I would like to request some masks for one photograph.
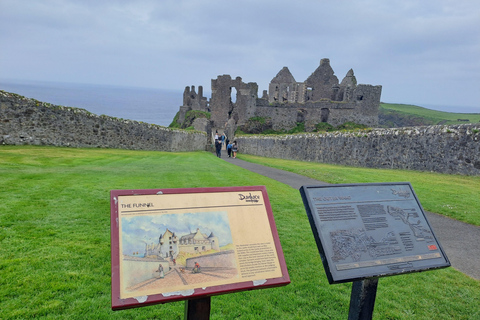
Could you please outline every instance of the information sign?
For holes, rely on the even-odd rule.
[[[429,225],[422,207],[410,184],[406,183],[385,183],[313,186],[302,186],[300,191],[325,269],[330,284],[370,278],[447,267],[450,263]]]
[[[180,300],[196,299],[229,292],[287,285],[290,281],[265,186],[247,187],[200,188],[190,189],[115,190],[111,192],[112,309],[122,309]]]

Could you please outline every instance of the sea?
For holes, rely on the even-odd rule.
[[[183,90],[176,91],[152,88],[130,87],[103,85],[49,82],[37,81],[4,80],[0,78],[0,90],[18,94],[23,96],[52,104],[85,109],[91,113],[144,122],[168,127],[173,120],[183,102]],[[480,113],[480,107],[460,107],[429,105],[419,105],[425,108],[447,112],[470,113]]]
[[[94,114],[139,121],[168,127],[173,120],[183,102],[183,91],[171,91],[162,89],[100,85],[32,81],[0,80],[0,90],[18,94],[23,96],[52,104],[85,109]]]

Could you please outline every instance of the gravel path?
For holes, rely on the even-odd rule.
[[[480,227],[475,226],[468,224],[434,213],[426,212],[427,218],[437,238],[444,250],[453,267],[458,270],[475,279],[480,280]],[[285,171],[272,168],[248,162],[238,159],[228,158],[226,155],[221,158],[228,162],[288,185],[298,190],[302,185],[329,185],[327,183]]]

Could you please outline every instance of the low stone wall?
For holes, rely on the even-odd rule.
[[[239,153],[243,153],[267,157],[316,162],[373,168],[381,168],[404,169],[466,175],[480,175],[480,124],[464,124],[449,126],[437,126],[385,129],[378,129],[349,133],[336,132],[321,134],[310,133],[284,136],[241,136],[236,138],[239,146]]]
[[[104,116],[99,116],[82,109],[59,106],[41,102],[14,94],[0,91],[0,144],[17,145],[43,145],[77,147],[88,147],[113,148],[139,150],[178,151],[188,151],[205,150],[207,143],[207,137],[205,133],[176,130],[156,125]]]
[[[229,250],[225,251],[222,251],[210,254],[207,254],[191,258],[186,259],[186,269],[193,269],[195,265],[195,262],[198,262],[201,268],[215,268],[219,269],[224,268],[236,268],[235,259],[235,254],[233,250]]]
[[[375,168],[384,168],[405,169],[467,175],[480,175],[480,124],[463,124],[451,126],[437,126],[370,130],[350,133],[335,132],[322,134],[309,133],[284,136],[242,136],[237,138],[240,153],[244,153],[268,157]],[[156,125],[104,116],[99,116],[82,109],[59,106],[28,99],[15,94],[0,91],[0,144],[19,145],[48,145],[57,146],[113,148],[139,150],[178,151],[188,151],[207,150],[207,137],[206,133],[170,129]]]
[[[164,269],[164,274],[171,270],[168,261],[162,260],[156,261],[152,259],[132,259],[128,257],[125,257],[122,262],[123,273],[130,275],[127,277],[123,277],[124,284],[126,288],[137,285],[147,280],[161,277],[158,271],[160,263]]]

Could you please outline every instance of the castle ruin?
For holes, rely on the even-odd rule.
[[[319,67],[303,82],[297,82],[287,67],[282,68],[269,84],[268,91],[263,91],[262,97],[258,98],[258,86],[255,82],[244,83],[240,77],[232,79],[230,75],[222,75],[212,80],[211,85],[212,93],[210,101],[203,97],[203,89],[200,85],[196,94],[194,86],[185,88],[183,101],[177,121],[181,125],[185,120],[186,113],[191,110],[205,111],[211,113],[210,122],[205,119],[193,123],[195,129],[208,132],[212,130],[225,131],[228,136],[232,136],[237,127],[243,127],[251,118],[258,117],[266,119],[273,130],[288,130],[294,128],[299,123],[303,123],[306,131],[313,131],[318,123],[326,123],[335,126],[348,122],[353,122],[373,127],[378,124],[378,112],[382,87],[358,83],[351,68],[341,82],[336,77],[328,59],[321,59]],[[232,89],[236,89],[236,100],[232,101]]]
[[[195,232],[179,237],[167,228],[165,232],[159,236],[158,243],[146,244],[144,257],[165,258],[175,259],[180,252],[191,253],[199,253],[211,250],[220,250],[218,239],[212,232],[208,236],[200,232],[198,227]]]

